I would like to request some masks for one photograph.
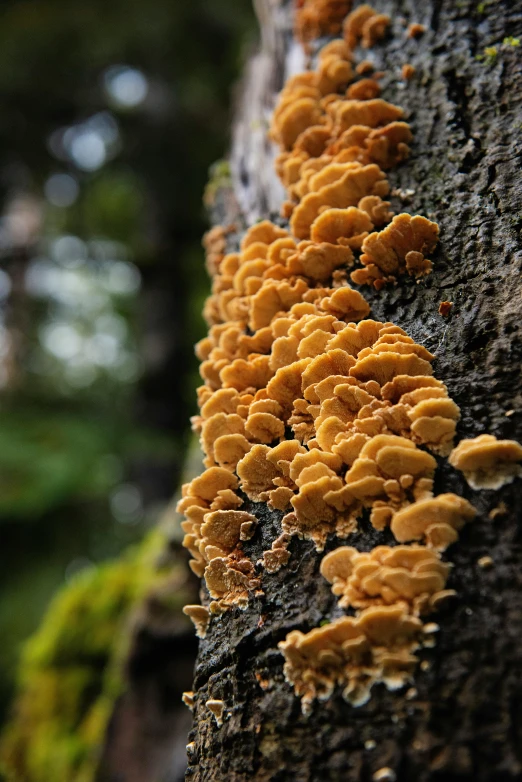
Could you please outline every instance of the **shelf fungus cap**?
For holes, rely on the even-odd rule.
[[[298,246],[298,252],[289,258],[288,267],[292,274],[302,274],[315,282],[325,282],[330,279],[334,270],[345,265],[353,266],[353,254],[349,246],[343,246],[325,240],[321,242],[307,243]]]
[[[238,485],[238,480],[229,470],[219,467],[211,467],[202,473],[202,475],[196,478],[188,485],[190,488],[190,495],[200,498],[207,501],[212,501],[217,495],[220,490],[230,489],[235,490]]]
[[[185,605],[182,612],[189,617],[195,625],[197,637],[204,639],[207,631],[210,618],[209,609],[201,605]]]
[[[472,520],[476,514],[476,510],[467,500],[452,493],[448,493],[434,497],[417,501],[411,505],[398,511],[393,517],[391,524],[391,530],[396,539],[400,542],[407,542],[413,540],[426,540],[426,545],[441,551],[458,539],[458,532],[466,522]]]
[[[451,453],[449,459],[450,464],[458,470],[462,471],[469,485],[474,489],[498,489],[504,485],[511,482],[517,477],[522,476],[522,466],[518,463],[522,462],[522,446],[514,440],[499,440],[494,436],[485,434],[472,439],[463,439]]]
[[[280,228],[267,219],[254,225],[247,230],[241,242],[241,250],[243,251],[256,242],[261,242],[268,245],[274,242],[278,239],[288,237],[288,232],[284,229]]]
[[[367,212],[354,206],[343,209],[331,208],[324,211],[316,218],[311,227],[311,241],[316,242],[327,242],[333,244],[343,244],[354,249],[360,249],[365,238],[373,228],[373,224]]]
[[[390,352],[371,353],[358,359],[356,364],[350,371],[350,375],[363,382],[372,380],[376,380],[381,387],[393,380],[398,375],[431,375],[433,370],[431,364],[414,353],[405,354]]]
[[[318,101],[311,97],[302,97],[290,102],[282,111],[280,115],[274,117],[275,123],[273,129],[274,135],[284,149],[290,150],[301,133],[309,127],[320,124],[322,117],[322,111]]]
[[[242,488],[249,498],[255,501],[262,501],[265,497],[265,493],[274,488],[273,479],[279,475],[279,469],[267,458],[271,450],[268,446],[261,444],[255,444],[250,450],[238,463],[237,468],[237,473],[241,481]]]
[[[213,715],[216,721],[217,726],[220,727],[223,723],[223,716],[225,707],[223,700],[212,699],[208,699],[205,704],[207,708]]]

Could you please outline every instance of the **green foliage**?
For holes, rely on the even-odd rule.
[[[0,516],[25,518],[43,513],[68,497],[78,495],[85,497],[94,494],[106,494],[112,484],[110,472],[99,470],[100,459],[107,450],[107,433],[102,424],[70,415],[56,414],[43,418],[36,412],[15,410],[8,416],[0,416]]]
[[[83,571],[58,593],[51,603],[40,628],[25,646],[19,672],[19,689],[11,722],[7,725],[0,747],[0,753],[8,779],[14,782],[91,782],[94,778],[106,727],[115,701],[123,689],[122,661],[129,642],[130,619],[134,608],[146,594],[160,586],[168,597],[164,602],[170,613],[179,614],[187,596],[182,565],[162,569],[156,564],[163,544],[163,535],[154,532],[139,548],[132,549],[116,561]]]
[[[131,246],[137,252],[143,255],[150,253],[145,240],[146,235],[143,223],[145,203],[143,185],[135,175],[128,171],[114,169],[100,174],[86,186],[83,194],[81,207],[83,211],[84,230],[93,236],[107,236]]]
[[[485,48],[483,53],[476,56],[477,60],[482,62],[488,66],[494,66],[501,51],[507,51],[510,49],[520,47],[520,39],[512,36],[506,36],[503,40],[501,45],[496,45]]]
[[[221,188],[231,186],[232,181],[231,178],[230,164],[228,160],[218,160],[209,168],[209,178],[204,193],[204,202],[207,207],[212,207],[217,191]]]
[[[479,61],[484,62],[485,65],[490,66],[494,65],[496,61],[498,53],[498,48],[495,46],[491,46],[484,49],[484,53],[476,56],[476,59]]]

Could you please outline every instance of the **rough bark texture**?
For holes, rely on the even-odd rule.
[[[522,779],[522,557],[520,480],[499,491],[473,492],[447,462],[440,460],[435,492],[454,491],[471,500],[480,512],[447,553],[454,566],[448,586],[457,590],[458,598],[436,619],[441,627],[436,648],[420,653],[430,668],[416,671],[415,691],[390,693],[379,685],[365,707],[353,708],[336,695],[328,703],[316,703],[310,716],[302,717],[299,700],[283,677],[283,659],[276,646],[292,628],[306,631],[341,614],[326,582],[319,574],[319,557],[310,543],[293,539],[289,566],[263,578],[264,597],[251,600],[248,611],[235,610],[212,622],[207,637],[200,645],[194,688],[197,693],[187,779],[192,781],[371,780],[376,770],[389,766],[401,782],[435,780],[493,782]],[[403,278],[397,286],[368,294],[375,319],[394,321],[436,354],[435,375],[447,384],[451,397],[461,406],[460,437],[472,437],[485,432],[522,441],[520,247],[522,184],[520,179],[522,96],[520,49],[504,46],[491,63],[477,58],[487,48],[522,32],[521,4],[504,0],[480,4],[466,0],[373,0],[374,8],[393,16],[390,38],[370,52],[379,69],[385,70],[383,97],[406,108],[415,138],[410,159],[389,174],[392,187],[413,194],[392,199],[394,210],[424,215],[439,222],[441,239],[432,274],[419,284]],[[250,223],[260,217],[276,217],[280,189],[272,169],[273,153],[265,139],[266,115],[288,73],[296,70],[295,46],[289,33],[290,8],[267,2],[262,5],[266,52],[251,65],[246,89],[232,157],[236,182],[237,207],[229,195],[216,206],[220,222]],[[260,520],[256,536],[243,548],[255,561],[279,533],[280,514],[269,512],[263,504],[246,505]],[[349,543],[364,551],[390,539],[365,523]],[[210,698],[224,700],[227,717],[220,728],[204,704]],[[405,39],[405,28],[410,21],[424,23],[428,29],[420,40]],[[415,78],[404,86],[399,69],[407,61],[416,67]],[[455,302],[448,319],[437,314],[441,300]],[[490,570],[479,568],[478,558],[490,554],[495,564]],[[508,511],[492,520],[487,514],[503,501]],[[376,742],[374,749],[364,749],[368,739]],[[327,551],[339,544],[330,540]]]

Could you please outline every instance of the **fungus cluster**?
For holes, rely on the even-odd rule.
[[[271,137],[282,149],[276,161],[276,170],[288,192],[289,200],[283,206],[283,216],[290,219],[291,235],[303,241],[318,241],[326,232],[331,242],[356,250],[363,268],[352,271],[352,280],[358,284],[371,284],[378,288],[406,273],[417,278],[431,272],[431,262],[426,256],[434,251],[438,234],[438,225],[420,216],[398,215],[388,228],[380,231],[393,217],[386,197],[390,190],[385,172],[408,157],[412,133],[401,108],[381,99],[377,74],[367,76],[372,65],[354,68],[353,48],[360,44],[369,47],[384,36],[390,20],[367,5],[361,5],[347,17],[343,26],[344,39],[330,42],[320,50],[317,69],[291,77],[283,89],[272,118]],[[321,4],[315,3],[317,13]]]
[[[366,609],[373,606],[399,604],[407,612],[417,616],[429,613],[448,597],[454,595],[454,591],[445,589],[450,568],[449,564],[442,562],[439,553],[423,546],[379,546],[366,553],[361,553],[352,547],[342,546],[327,554],[321,562],[321,573],[332,585],[332,592],[340,598],[339,605],[344,608]]]
[[[381,99],[377,77],[368,61],[354,65],[353,47],[370,46],[386,34],[389,19],[363,4],[343,21],[343,39],[330,42],[320,51],[317,69],[289,78],[273,114],[271,137],[281,148],[275,167],[289,194],[281,215],[289,220],[287,229],[265,219],[246,230],[237,252],[226,252],[226,232],[213,229],[205,238],[213,290],[203,310],[210,332],[197,346],[203,384],[198,390],[199,414],[192,419],[204,453],[204,472],[184,487],[178,509],[186,515],[183,526],[194,572],[205,579],[210,605],[185,607],[203,638],[211,616],[235,607],[245,607],[251,595],[261,595],[263,572],[274,573],[289,562],[291,536],[310,539],[321,552],[329,535],[344,539],[354,532],[366,512],[375,530],[389,529],[398,546],[380,546],[364,554],[344,545],[325,557],[320,568],[343,607],[356,613],[304,634],[295,630],[279,645],[286,659],[285,672],[307,710],[313,698],[328,698],[337,682],[351,704],[365,703],[375,682],[398,688],[411,677],[419,647],[433,645],[434,624],[422,620],[454,591],[445,587],[450,567],[440,556],[476,514],[472,504],[454,494],[433,495],[434,455],[446,456],[451,452],[460,411],[432,370],[433,354],[392,323],[372,320],[367,300],[347,282],[379,288],[406,274],[418,279],[432,270],[430,258],[438,239],[438,226],[424,217],[389,212],[387,170],[407,158],[412,134],[401,109]],[[518,475],[518,451],[487,436],[455,448],[450,461],[477,482],[491,472],[492,459],[503,459],[503,476]],[[299,2],[297,23],[305,40],[338,28],[350,2]],[[283,513],[279,535],[258,562],[251,561],[246,544],[256,531],[255,502]]]
[[[431,646],[433,627],[422,623],[418,618],[406,612],[399,606],[377,606],[366,609],[359,617],[342,617],[322,627],[316,628],[305,634],[297,630],[290,632],[279,646],[285,657],[285,676],[302,700],[302,709],[305,714],[309,712],[314,699],[325,700],[331,697],[336,685],[342,686],[343,698],[354,706],[361,706],[369,700],[372,686],[377,683],[382,683],[390,690],[396,690],[408,682],[418,661],[415,652],[423,646]]]

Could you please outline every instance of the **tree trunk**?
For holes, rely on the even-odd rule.
[[[424,663],[415,675],[414,689],[391,692],[376,685],[368,704],[356,708],[346,703],[338,690],[328,702],[315,702],[308,717],[283,674],[283,658],[276,645],[293,629],[306,631],[341,614],[327,582],[319,574],[320,557],[310,542],[292,538],[289,563],[275,574],[263,574],[263,597],[251,597],[247,610],[235,609],[214,620],[200,646],[195,675],[194,727],[190,736],[187,780],[195,781],[292,780],[307,781],[388,779],[493,782],[522,779],[522,552],[519,480],[497,491],[473,491],[445,460],[439,460],[435,492],[453,491],[471,501],[480,512],[449,551],[454,566],[448,584],[459,597],[436,618],[440,628],[435,648],[421,652]],[[403,277],[396,286],[365,293],[374,319],[393,322],[437,355],[434,370],[461,409],[458,437],[474,437],[485,432],[522,441],[520,251],[522,86],[519,48],[502,42],[506,36],[522,35],[521,5],[507,0],[476,3],[469,0],[374,0],[375,9],[393,17],[389,37],[370,51],[377,69],[385,72],[382,97],[405,108],[415,137],[410,158],[389,173],[393,211],[424,215],[440,224],[440,240],[432,273],[419,284]],[[287,75],[303,69],[305,57],[291,35],[291,5],[267,0],[258,3],[264,49],[250,64],[240,103],[232,154],[234,193],[219,193],[213,210],[217,222],[249,225],[260,217],[276,219],[283,194],[273,169],[274,152],[266,137],[266,118]],[[259,518],[258,531],[243,549],[255,563],[280,533],[281,513],[269,511],[261,502],[244,507]],[[389,539],[365,524],[347,543],[363,551]],[[213,698],[225,703],[226,718],[220,728],[204,703]],[[418,40],[404,37],[409,22],[423,23],[427,30]],[[408,61],[417,69],[411,82],[401,81],[401,66]],[[437,314],[442,300],[454,302],[448,318]],[[494,560],[490,570],[477,565],[485,554]],[[497,46],[497,54],[483,57],[485,47]],[[374,774],[383,767],[394,771],[387,777]]]

